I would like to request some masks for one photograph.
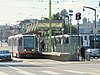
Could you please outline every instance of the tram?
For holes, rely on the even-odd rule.
[[[71,35],[71,36],[67,34],[63,34],[65,35],[60,35],[52,36],[53,43],[54,42],[56,41],[56,43],[61,44],[69,44],[71,41],[71,44],[76,45],[74,44],[78,44],[78,38],[80,42],[81,41],[83,40],[80,38],[80,36],[75,35]]]
[[[8,37],[8,46],[11,53],[12,51],[12,56],[17,57],[33,57],[34,53],[37,49],[38,45],[37,37],[34,33],[34,35],[25,35],[20,34],[16,35]]]
[[[95,34],[82,34],[81,36],[83,37],[83,46],[88,48],[94,48],[94,44],[95,44],[95,46],[96,48],[100,48],[100,34],[96,34],[96,38],[95,38]],[[94,43],[95,42],[95,43]]]

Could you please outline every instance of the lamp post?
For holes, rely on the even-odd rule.
[[[64,44],[63,39],[64,41],[63,31],[64,33],[64,28],[61,29],[62,33],[62,52],[63,54],[64,47],[63,46]]]
[[[72,31],[71,26],[72,28],[71,20],[72,20],[71,16],[73,16],[73,10],[69,10],[70,22],[70,40],[69,38],[70,48],[71,46],[71,41]]]
[[[65,20],[66,16],[68,20],[68,24],[69,26],[69,15],[61,14],[60,12],[59,16],[61,16],[63,18],[64,22],[64,24],[66,24]],[[69,27],[68,25],[68,34],[70,33],[69,30],[70,30]]]
[[[85,11],[84,7],[85,8],[87,8],[93,10],[95,13],[95,23],[94,30],[95,28],[94,33],[94,48],[96,48],[96,9],[95,9],[91,7],[84,6],[83,8],[83,11]]]

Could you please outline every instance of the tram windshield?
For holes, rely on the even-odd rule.
[[[24,48],[33,48],[34,46],[34,37],[32,36],[24,36],[23,41],[24,39]]]

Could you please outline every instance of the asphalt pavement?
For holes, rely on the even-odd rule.
[[[94,58],[90,59],[90,61],[64,61],[64,63],[100,63],[100,58],[98,58],[92,59]],[[6,49],[7,51],[8,47],[8,44],[6,43],[2,43],[2,46],[0,42],[0,50],[4,49],[2,50]],[[52,53],[48,52],[44,52],[44,54],[47,54],[60,56],[61,53],[55,52],[50,52]],[[20,59],[12,58],[15,60],[22,60]],[[23,60],[24,60],[24,59],[23,58]],[[28,60],[27,59],[27,61],[28,61]],[[63,62],[63,61],[62,60],[62,62]]]

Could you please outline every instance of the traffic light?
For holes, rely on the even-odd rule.
[[[76,20],[80,20],[81,18],[81,13],[77,12],[79,13],[76,13],[75,18],[76,16]]]

